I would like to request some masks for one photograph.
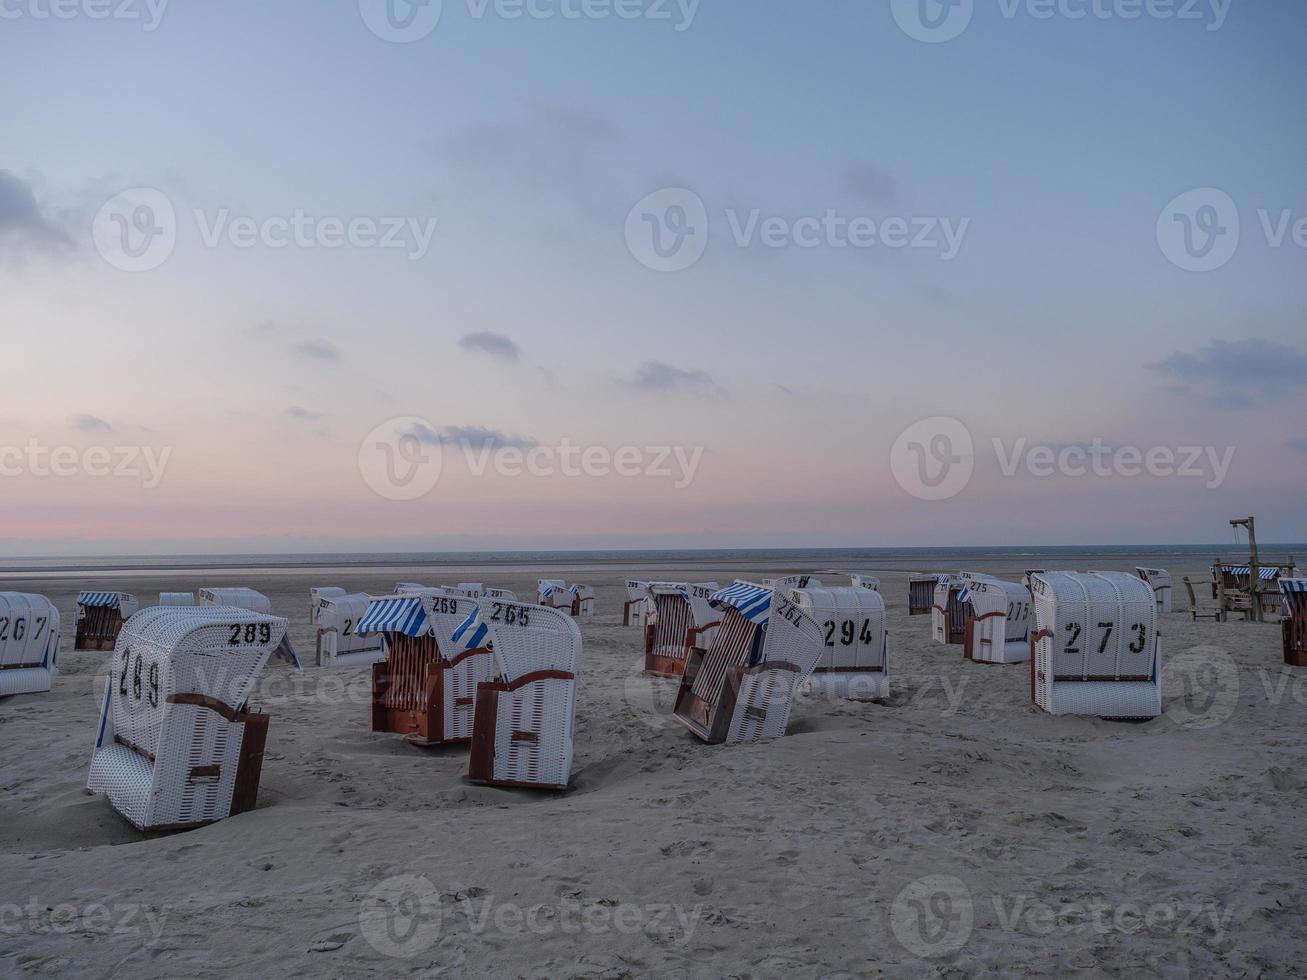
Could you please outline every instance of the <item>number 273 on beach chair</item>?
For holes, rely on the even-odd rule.
[[[820,627],[814,619],[789,600],[771,590],[746,582],[739,581],[713,595],[711,604],[722,611],[722,620],[707,651],[693,650],[683,674],[673,714],[698,737],[711,744],[734,743],[784,736],[795,694],[815,669],[823,651]]]

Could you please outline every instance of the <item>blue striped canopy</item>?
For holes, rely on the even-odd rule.
[[[1279,580],[1280,590],[1284,593],[1307,593],[1307,579],[1300,578],[1284,579]]]
[[[479,606],[474,606],[471,612],[455,630],[451,637],[454,644],[464,650],[478,649],[487,645],[489,630],[482,618]]]
[[[116,592],[100,592],[84,591],[79,593],[77,601],[79,605],[89,608],[118,606],[120,602],[120,594]]]
[[[1226,574],[1239,575],[1251,575],[1251,568],[1247,565],[1238,566],[1228,565],[1224,565],[1223,570]],[[1278,568],[1264,566],[1259,568],[1259,580],[1271,580],[1277,578],[1280,573]]]
[[[713,594],[708,601],[713,608],[725,606],[734,608],[750,621],[759,625],[767,625],[769,619],[770,607],[773,594],[772,590],[740,581]]]
[[[357,634],[380,633],[397,633],[412,637],[424,635],[427,631],[428,624],[421,597],[415,596],[403,596],[374,599],[370,602],[356,629]]]

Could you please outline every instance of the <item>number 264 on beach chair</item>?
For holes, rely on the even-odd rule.
[[[120,634],[106,689],[87,786],[93,792],[106,794],[114,808],[140,830],[181,830],[202,825],[255,808],[269,716],[250,712],[246,704],[262,669],[286,632],[287,620],[229,607],[153,607],[136,614]]]
[[[571,771],[577,675],[582,643],[580,629],[570,616],[552,607],[495,601],[481,603],[480,619],[469,627],[489,633],[497,677],[478,686],[469,775],[471,781],[502,786],[565,790]]]
[[[771,590],[739,580],[733,585],[714,594],[710,603],[722,612],[722,621],[707,651],[692,650],[678,693],[673,715],[697,736],[710,744],[730,744],[784,736],[795,694],[813,672],[822,654],[822,634],[816,621],[794,603]]]

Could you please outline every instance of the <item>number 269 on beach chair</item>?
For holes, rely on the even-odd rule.
[[[286,632],[287,620],[229,607],[153,607],[136,614],[121,632],[106,689],[87,786],[93,792],[106,794],[114,808],[140,830],[182,830],[202,825],[255,808],[269,716],[250,712],[246,703],[263,668]]]
[[[489,631],[497,677],[478,686],[475,723],[468,776],[472,781],[501,786],[565,790],[571,774],[576,688],[582,642],[580,629],[570,616],[552,607],[505,602],[482,602],[478,627]]]
[[[816,621],[794,603],[771,590],[739,580],[733,585],[714,594],[710,603],[722,612],[722,621],[707,651],[692,650],[681,681],[673,714],[698,737],[712,744],[730,744],[784,736],[795,694],[813,672],[822,654],[821,631]]]

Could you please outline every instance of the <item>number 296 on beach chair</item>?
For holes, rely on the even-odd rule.
[[[821,631],[816,621],[794,603],[771,590],[751,583],[739,581],[713,595],[711,604],[722,612],[722,621],[707,652],[693,650],[682,678],[673,715],[698,737],[711,744],[730,744],[784,736],[795,694],[816,668],[822,652]]]
[[[1051,714],[1073,714],[1115,719],[1145,719],[1160,716],[1162,708],[1160,665],[1161,644],[1157,626],[1157,604],[1151,585],[1125,572],[1047,572],[1031,577],[1035,622],[1032,636],[1031,693],[1036,707]]]
[[[230,607],[153,607],[136,614],[120,634],[105,694],[87,786],[91,791],[106,794],[114,808],[140,830],[181,830],[202,825],[255,808],[269,716],[250,712],[246,703],[265,664],[285,634],[287,621]]]
[[[13,592],[0,592],[0,696],[48,692],[58,669],[58,648],[60,637],[60,618],[57,608],[44,596]]]
[[[475,725],[468,775],[472,781],[501,786],[565,790],[570,778],[573,749],[574,713],[582,639],[576,622],[562,611],[545,606],[483,601],[478,629],[486,629],[490,634],[497,677],[478,686]]]

